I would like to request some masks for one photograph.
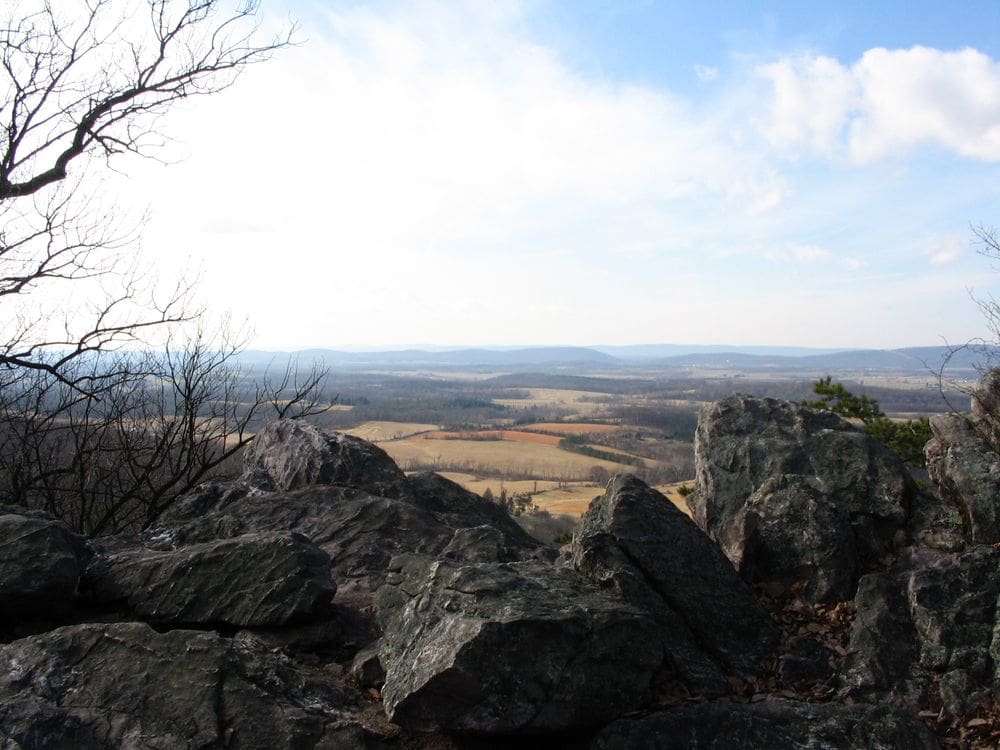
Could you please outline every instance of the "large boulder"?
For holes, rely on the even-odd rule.
[[[729,750],[733,748],[766,748],[770,750],[798,750],[806,748],[848,750],[860,750],[906,748],[910,750],[937,750],[939,744],[927,728],[913,716],[887,706],[848,706],[836,704],[803,704],[781,699],[772,699],[753,704],[705,703],[678,707],[637,718],[626,718],[613,723],[600,732],[591,745],[591,750]]]
[[[944,414],[932,417],[930,423],[934,438],[925,447],[929,475],[944,499],[958,509],[962,519],[966,536],[972,544],[990,544],[1000,542],[1000,449],[989,437],[993,429],[987,421],[956,414]]]
[[[609,588],[658,620],[669,669],[696,692],[724,692],[727,674],[737,673],[745,675],[757,673],[778,642],[777,627],[717,544],[662,495],[630,475],[615,476],[603,496],[594,500],[581,520],[572,543],[572,564],[577,570],[602,587]]]
[[[382,695],[388,716],[400,726],[423,731],[440,730],[476,734],[553,731],[598,725],[638,706],[648,695],[651,677],[664,659],[657,624],[634,607],[607,597],[574,573],[540,561],[467,564],[411,555],[394,559],[391,576],[377,594],[378,620],[384,632],[378,649],[386,675]]]
[[[251,626],[277,626],[313,614],[333,597],[336,588],[330,577],[330,557],[302,535],[289,532],[263,532],[185,546],[178,549],[159,551],[139,546],[97,555],[87,570],[84,586],[92,598],[100,602],[123,602],[137,618],[157,623]]]
[[[41,615],[49,615],[69,607],[90,554],[85,540],[71,531],[66,525],[44,512],[27,510],[12,506],[0,505],[0,612],[4,613],[0,620],[0,631],[10,625],[16,612],[18,620]]]
[[[3,748],[98,750],[109,748],[295,748],[332,750],[365,747],[365,736],[358,722],[354,694],[327,678],[311,676],[284,658],[252,642],[225,639],[211,633],[177,630],[159,634],[143,623],[72,625],[0,646],[0,744]]]
[[[499,507],[447,480],[417,477],[400,498],[383,497],[359,488],[317,485],[287,492],[261,493],[248,490],[245,485],[209,484],[184,497],[141,537],[144,545],[159,549],[174,549],[193,544],[258,532],[295,531],[308,537],[332,558],[331,574],[341,593],[375,591],[382,583],[392,555],[410,552],[438,555],[450,544],[457,529],[487,525],[496,528],[503,538],[502,549],[507,559],[521,559],[544,553],[542,544],[528,535]]]
[[[833,413],[773,399],[735,395],[702,409],[695,441],[697,492],[688,499],[697,523],[716,541],[738,570],[750,582],[806,583],[805,596],[816,602],[852,597],[858,578],[909,539],[916,486],[900,459],[871,437]]]
[[[889,571],[862,577],[855,600],[857,616],[852,629],[844,680],[851,695],[865,700],[893,700],[918,708],[943,709],[946,715],[961,716],[978,705],[997,698],[998,634],[1000,630],[1000,548],[980,546],[961,553],[944,553],[916,547]]]
[[[285,419],[273,422],[256,435],[244,454],[245,482],[264,491],[289,491],[315,485],[338,485],[364,488],[369,492],[394,497],[398,496],[406,484],[404,474],[382,449],[359,438],[342,433],[323,431],[312,425],[301,421]]]

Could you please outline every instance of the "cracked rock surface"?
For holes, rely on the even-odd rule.
[[[572,566],[586,577],[652,615],[659,625],[668,671],[699,693],[719,694],[725,691],[727,674],[754,674],[778,643],[778,629],[751,590],[712,540],[662,495],[631,475],[618,475],[610,483],[604,495],[593,502],[581,521],[572,543]]]
[[[386,585],[377,593],[378,619],[384,633],[378,649],[386,675],[382,695],[388,717],[403,727],[424,731],[441,730],[475,734],[552,731],[597,725],[637,706],[647,697],[650,680],[663,658],[657,625],[640,611],[606,596],[570,570],[556,570],[548,563],[538,561],[466,564],[411,554],[394,559]]]
[[[15,748],[72,748],[83,750],[125,747],[164,750],[211,747],[270,749],[279,748],[327,749],[364,747],[364,736],[347,693],[331,681],[311,680],[286,659],[249,642],[221,638],[213,633],[179,630],[159,634],[143,623],[72,625],[0,646],[0,735]]]

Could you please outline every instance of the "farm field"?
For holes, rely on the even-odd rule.
[[[521,430],[549,433],[565,436],[572,436],[618,432],[622,430],[621,426],[602,423],[572,422],[567,423],[555,422],[541,422],[521,425]]]
[[[429,469],[526,479],[578,481],[587,479],[596,465],[612,475],[624,469],[622,464],[568,452],[554,445],[504,440],[434,440],[415,435],[402,439],[384,442],[379,445],[406,471]]]
[[[503,489],[512,494],[531,494],[535,506],[554,515],[561,515],[581,516],[587,509],[594,498],[603,494],[605,486],[590,482],[572,482],[562,484],[556,481],[536,480],[501,480],[493,478],[481,478],[471,474],[459,472],[439,472],[444,476],[471,491],[481,495],[488,489],[496,498]],[[659,485],[655,489],[663,494],[677,507],[689,517],[691,514],[686,502],[677,490],[684,485],[693,486],[693,481]]]
[[[424,439],[435,440],[451,440],[504,441],[522,442],[543,445],[559,445],[561,438],[556,435],[550,435],[532,432],[512,430],[481,430],[477,431],[434,431],[425,433],[421,435]]]
[[[379,444],[406,471],[436,471],[478,494],[530,500],[530,505],[547,513],[526,512],[516,517],[527,527],[537,523],[541,538],[563,537],[615,473],[632,472],[656,488],[685,513],[691,514],[678,488],[694,484],[693,436],[699,407],[736,392],[800,401],[812,397],[812,376],[783,373],[765,377],[705,378],[666,376],[625,380],[593,375],[526,373],[450,375],[444,371],[432,374],[341,374],[335,388],[354,406],[352,411],[334,410],[319,417],[327,428],[339,429]],[[938,403],[920,379],[864,377],[885,410],[895,417],[934,413]]]
[[[377,443],[404,438],[421,433],[438,430],[438,425],[434,424],[385,421],[370,421],[346,430],[347,433],[371,442]]]
[[[527,388],[528,398],[507,399],[503,398],[494,399],[495,403],[513,410],[526,410],[530,408],[542,409],[561,408],[571,410],[570,419],[584,419],[602,415],[607,413],[607,408],[605,404],[593,401],[607,395],[597,392],[565,389],[547,388]]]
[[[605,478],[631,469],[629,465],[565,450],[559,446],[564,437],[618,433],[624,428],[608,424],[543,422],[533,423],[520,430],[442,430],[430,423],[381,421],[367,422],[348,430],[352,434],[377,443],[406,471],[434,470],[481,496],[488,490],[497,498],[503,489],[509,494],[530,495],[536,507],[556,515],[564,514],[578,516],[585,512],[592,499],[603,492]],[[602,445],[592,445],[594,449],[633,458],[634,454],[624,450]],[[674,491],[670,498],[687,513],[687,505]],[[655,468],[663,462],[643,457],[642,466]]]

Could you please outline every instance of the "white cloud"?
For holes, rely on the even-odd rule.
[[[748,121],[761,90],[733,81],[698,88],[705,100],[685,99],[667,90],[586,76],[523,33],[520,7],[503,3],[404,3],[343,11],[307,31],[309,42],[249,71],[229,92],[188,103],[165,127],[183,143],[190,157],[168,169],[133,163],[124,190],[141,196],[154,210],[145,245],[183,268],[188,254],[202,261],[208,302],[254,320],[259,346],[368,345],[381,342],[528,343],[665,340],[815,342],[795,299],[809,299],[809,315],[835,320],[861,266],[883,274],[892,251],[867,236],[884,226],[907,227],[887,234],[904,245],[910,263],[923,203],[902,204],[886,185],[852,169],[850,185],[809,174],[761,143]],[[764,78],[776,93],[760,126],[776,146],[846,158],[866,92],[855,71],[827,58],[788,58],[769,67]],[[677,316],[677,309],[710,310],[712,314]],[[840,282],[836,298],[825,290]]]
[[[904,155],[919,145],[930,144],[948,149],[965,157],[992,161],[1000,160],[1000,64],[977,50],[945,51],[919,46],[904,50],[871,49],[849,67],[832,58],[816,55],[791,56],[756,68],[756,74],[771,83],[769,110],[757,125],[772,145],[793,151],[805,149],[821,154],[845,156],[860,164]]]
[[[796,148],[802,146],[827,154],[832,153],[839,141],[850,112],[854,109],[859,93],[856,81],[849,71],[833,58],[818,56],[796,57],[757,67],[756,73],[774,85],[769,117],[761,123],[761,129],[771,143],[779,146]]]
[[[206,295],[219,300],[240,296],[234,307],[254,318],[262,337],[276,337],[287,321],[262,315],[250,299],[306,299],[309,311],[293,328],[306,343],[354,333],[329,328],[348,300],[356,318],[386,334],[357,333],[366,340],[401,340],[403,327],[417,340],[442,339],[441,330],[466,341],[484,340],[475,332],[501,313],[483,301],[487,284],[507,310],[519,309],[528,320],[558,321],[548,299],[525,279],[545,283],[574,263],[585,267],[606,256],[624,264],[612,272],[632,274],[631,259],[686,252],[701,230],[694,226],[699,215],[725,216],[734,232],[747,217],[770,213],[789,194],[784,178],[753,153],[732,145],[726,119],[709,120],[666,90],[586,79],[564,65],[552,51],[528,42],[516,31],[517,15],[471,15],[467,5],[399,6],[389,17],[358,9],[332,15],[328,29],[310,29],[309,42],[253,69],[229,92],[193,103],[186,118],[172,120],[169,131],[190,146],[190,158],[152,178],[154,218],[146,242],[172,254],[178,246],[206,252]],[[560,312],[558,325],[566,332],[579,323],[578,312]]]

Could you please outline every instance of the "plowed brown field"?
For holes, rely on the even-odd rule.
[[[483,441],[500,440],[531,443],[543,445],[558,445],[561,438],[556,435],[548,435],[537,433],[507,430],[487,431],[438,431],[426,432],[420,436],[426,439],[449,440],[479,440]]]

